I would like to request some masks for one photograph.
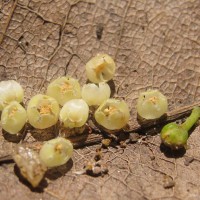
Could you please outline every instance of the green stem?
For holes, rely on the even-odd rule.
[[[194,109],[193,109],[191,114],[181,126],[182,128],[188,131],[190,130],[193,125],[197,122],[200,116],[200,107],[196,107],[198,106],[194,107]]]

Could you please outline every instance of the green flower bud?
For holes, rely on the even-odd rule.
[[[186,146],[188,137],[188,131],[184,129],[180,126],[173,122],[164,126],[161,132],[161,139],[163,143],[167,146],[168,146],[172,149],[179,149]]]
[[[191,114],[185,121],[185,122],[180,125],[177,124],[173,122],[166,125],[165,125],[161,131],[161,134],[160,134],[162,142],[167,146],[168,146],[172,149],[179,149],[187,146],[188,134],[188,132],[192,127],[198,120],[200,116],[200,107],[194,107]]]

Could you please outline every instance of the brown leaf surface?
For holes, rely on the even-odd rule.
[[[82,84],[86,82],[86,77],[84,67],[89,58],[99,52],[105,52],[114,57],[117,65],[117,71],[114,80],[115,97],[125,99],[131,108],[130,128],[137,124],[136,117],[135,105],[138,94],[148,88],[157,88],[169,98],[169,107],[171,111],[180,107],[192,104],[200,100],[200,89],[199,84],[200,66],[200,0],[97,0],[59,0],[55,1],[45,0],[41,1],[35,0],[0,0],[0,80],[15,79],[22,84],[26,92],[26,101],[36,93],[43,92],[50,81],[62,75],[70,75],[79,79]],[[47,182],[42,183],[41,189],[33,190],[16,176],[16,171],[13,164],[0,165],[0,193],[1,199],[88,199],[170,199],[185,199],[189,200],[198,199],[200,195],[200,174],[199,170],[200,162],[199,127],[197,127],[189,139],[188,143],[190,147],[184,155],[177,155],[171,152],[167,154],[160,149],[160,140],[158,135],[146,137],[135,144],[130,144],[124,149],[111,147],[103,153],[103,161],[107,163],[109,170],[109,174],[102,177],[92,177],[85,175],[77,175],[73,172],[82,170],[84,163],[94,157],[97,146],[85,147],[81,149],[75,150],[72,161],[66,166],[50,171],[47,175]],[[0,156],[10,153],[12,145],[1,136],[0,145]],[[103,27],[101,39],[96,36],[99,27]]]

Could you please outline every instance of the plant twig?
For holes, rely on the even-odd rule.
[[[138,132],[142,132],[146,130],[150,129],[159,125],[160,126],[161,126],[172,121],[175,121],[179,119],[182,119],[188,116],[191,112],[194,106],[200,106],[200,102],[197,103],[179,108],[174,110],[167,113],[167,115],[162,118],[155,121],[148,121],[144,122],[141,124],[137,123],[129,130],[124,130],[125,133]],[[104,137],[100,134],[93,133],[86,135],[82,135],[71,138],[70,138],[73,143],[74,143],[76,149],[77,148],[89,145],[96,144],[100,143],[103,138]]]
[[[183,118],[188,116],[191,112],[194,106],[200,106],[200,102],[187,106],[179,108],[167,113],[167,114],[164,118],[154,121],[149,121],[142,123],[142,125],[141,126],[138,122],[135,126],[133,126],[131,130],[124,131],[125,133],[138,132],[142,132],[157,126],[159,125],[159,126],[163,125],[172,121],[175,121],[179,119],[183,119]],[[103,139],[103,135],[98,133],[93,132],[89,134],[82,134],[77,136],[71,137],[68,139],[73,143],[74,147],[74,148],[78,148],[95,144],[101,143],[102,139]],[[0,164],[6,163],[8,162],[12,162],[12,156],[10,155],[5,155],[7,156],[0,157]]]

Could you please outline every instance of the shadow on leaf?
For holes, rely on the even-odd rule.
[[[29,187],[29,189],[33,192],[40,193],[44,192],[44,190],[48,185],[47,181],[43,178],[42,180],[37,187],[34,187],[22,176],[20,171],[18,167],[17,166],[16,164],[14,167],[14,172],[17,177],[18,177],[20,182],[28,187]]]
[[[185,148],[182,148],[177,150],[173,150],[163,144],[161,144],[160,147],[161,152],[164,153],[165,156],[169,158],[178,158],[183,157],[186,152]]]
[[[71,158],[67,163],[61,166],[60,166],[50,169],[47,171],[45,176],[49,179],[51,180],[55,180],[63,176],[69,171],[70,171],[73,165],[73,162]]]

